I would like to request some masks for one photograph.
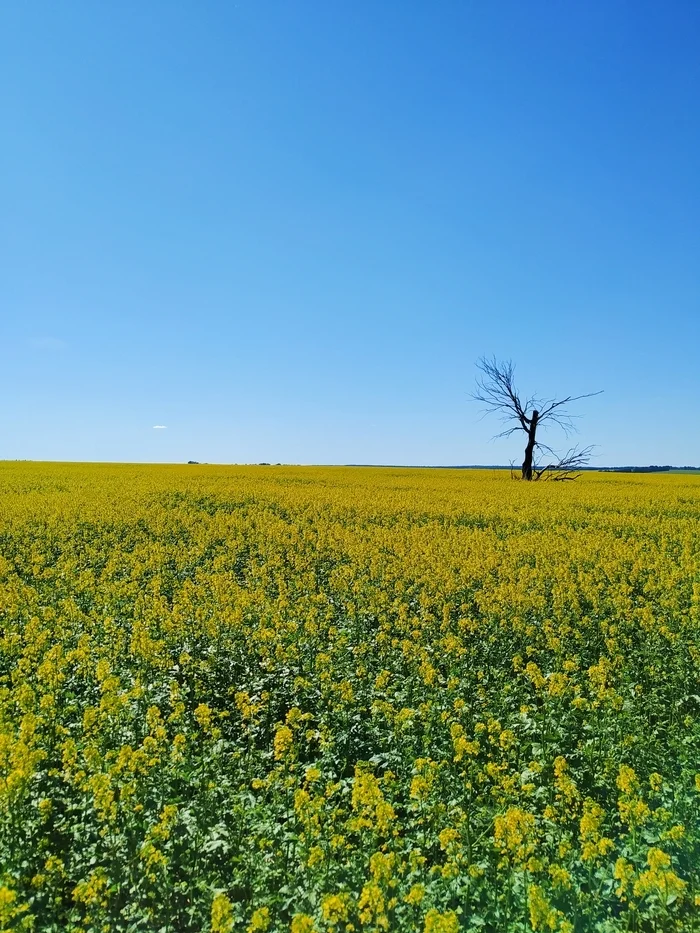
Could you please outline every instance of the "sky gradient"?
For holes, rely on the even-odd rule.
[[[700,463],[700,55],[700,5],[694,2],[487,3],[393,0],[326,3],[319,0],[114,3],[28,1],[4,4],[0,16],[0,85],[2,89],[0,333],[0,459],[415,464],[503,463],[522,457],[520,438],[491,442],[500,427],[469,400],[480,355],[514,359],[523,394],[564,395],[605,390],[580,405],[580,442],[597,444],[597,464]]]

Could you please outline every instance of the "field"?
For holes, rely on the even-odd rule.
[[[700,481],[695,476],[586,474],[575,483],[523,484],[503,472],[328,468],[83,465],[0,463],[0,930],[338,933],[356,931],[686,931],[700,928]]]

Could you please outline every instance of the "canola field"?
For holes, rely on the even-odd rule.
[[[0,930],[174,933],[355,933],[491,931],[700,931],[700,479],[694,476],[586,474],[574,483],[524,484],[496,471],[0,463]]]

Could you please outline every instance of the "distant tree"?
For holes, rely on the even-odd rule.
[[[499,362],[495,357],[489,358],[483,357],[476,363],[480,373],[476,381],[477,390],[471,397],[484,405],[485,414],[496,413],[509,426],[494,437],[508,437],[519,431],[525,432],[527,440],[521,470],[521,477],[526,481],[538,480],[544,477],[559,480],[573,480],[589,462],[593,450],[592,446],[582,448],[577,445],[571,448],[562,455],[557,453],[548,445],[538,440],[538,429],[543,425],[557,425],[568,437],[575,429],[573,417],[565,407],[570,403],[602,393],[596,392],[556,399],[544,399],[534,396],[522,400],[515,386],[515,367],[512,361]],[[544,465],[538,464],[538,454],[548,458]]]

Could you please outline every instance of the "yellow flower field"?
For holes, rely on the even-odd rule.
[[[700,481],[696,476],[584,474],[576,483],[525,484],[497,471],[3,463],[0,474],[0,930],[349,933],[353,931],[685,931],[700,928]]]

